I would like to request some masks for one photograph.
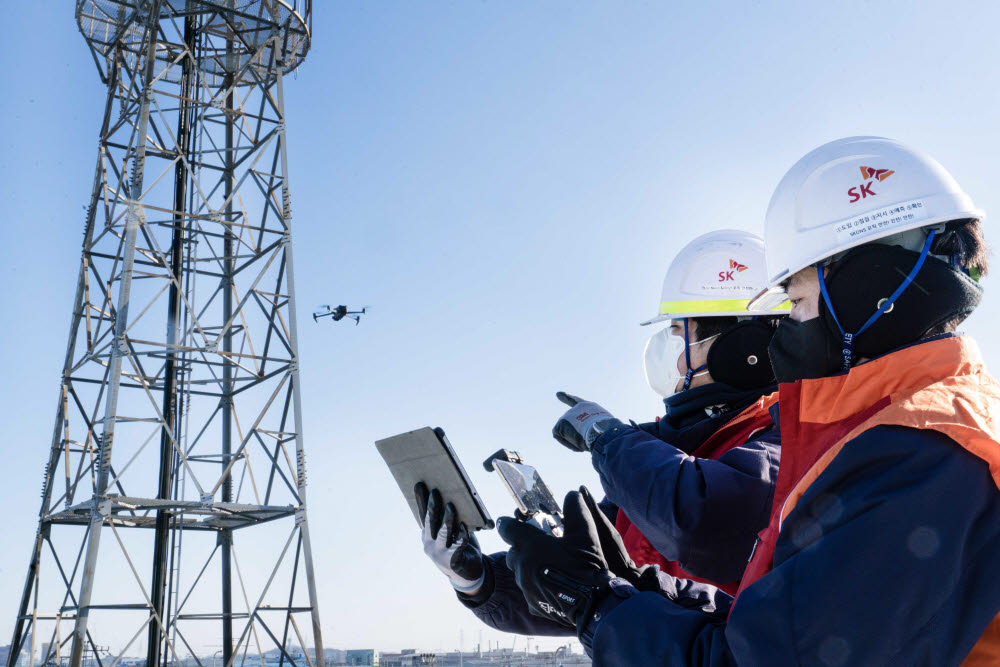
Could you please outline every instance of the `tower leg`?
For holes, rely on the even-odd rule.
[[[74,342],[79,332],[81,322],[84,318],[86,277],[88,269],[87,257],[84,251],[79,270],[68,344],[63,366],[62,380],[49,456],[45,469],[38,526],[15,624],[6,667],[16,667],[32,594],[37,585],[44,539],[48,529],[46,516],[50,510],[57,466],[62,456],[64,444],[62,433],[67,414],[67,386],[73,363]],[[88,208],[83,244],[84,249],[88,248],[93,237],[98,208],[103,186],[101,155],[95,167],[95,176]],[[114,67],[109,74],[109,82],[100,135],[105,136],[111,121],[113,104],[117,97],[116,92],[118,68]]]
[[[297,482],[300,508],[296,515],[302,540],[302,552],[306,573],[317,667],[324,667],[323,643],[309,529],[306,517],[306,486],[305,453],[303,441],[297,334],[297,316],[295,302],[293,259],[290,231],[292,219],[290,205],[290,193],[285,126],[286,116],[284,106],[282,66],[280,62],[277,71],[277,104],[281,121],[279,132],[279,149],[283,176],[282,185],[283,217],[288,234],[285,241],[285,254],[287,269],[286,281],[289,297],[289,330],[290,344],[296,355],[291,373],[294,418],[298,426],[295,435],[297,462]]]
[[[234,143],[235,117],[233,85],[233,77],[227,74],[224,84],[228,92],[224,102],[225,148],[223,179],[223,190],[227,203],[225,213],[226,227],[224,231],[223,250],[223,320],[228,321],[233,315],[233,293],[235,240],[231,225],[234,221],[234,209],[232,201],[234,180]],[[230,665],[233,657],[233,622],[232,555],[234,531],[224,527],[219,534],[221,566],[222,624],[222,656],[224,665]],[[231,358],[233,347],[232,329],[227,329],[223,336],[223,349],[224,353],[223,376],[222,453],[222,468],[228,468],[231,461],[233,438],[232,428],[233,414],[233,365]],[[233,502],[233,483],[232,474],[227,474],[222,485],[222,502]],[[232,51],[234,43],[230,37],[226,42],[228,51]]]
[[[110,503],[106,498],[117,413],[123,356],[129,352],[126,334],[130,294],[135,263],[137,233],[143,218],[141,201],[150,108],[150,88],[152,84],[157,45],[156,37],[160,0],[152,0],[144,34],[145,58],[142,80],[142,97],[139,108],[137,139],[128,194],[129,200],[125,223],[122,266],[115,320],[115,338],[110,350],[108,389],[98,456],[97,483],[91,515],[76,620],[73,634],[70,667],[81,667],[85,643],[102,529],[106,517],[110,517]]]

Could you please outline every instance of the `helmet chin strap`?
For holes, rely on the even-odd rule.
[[[854,359],[854,339],[872,325],[880,317],[891,308],[893,304],[911,283],[915,278],[923,265],[932,245],[936,232],[933,228],[929,233],[925,241],[918,260],[899,286],[878,308],[856,332],[852,333],[845,332],[836,315],[826,287],[823,266],[817,262],[816,267],[821,293],[828,309],[842,335],[842,371],[849,371]]]
[[[689,331],[688,318],[684,318],[684,333],[685,361],[687,370],[684,377],[683,390],[689,389],[693,378],[695,374],[703,370],[707,369],[707,362],[698,368],[692,368],[691,363],[689,337]],[[708,339],[697,342],[701,343],[707,341]]]

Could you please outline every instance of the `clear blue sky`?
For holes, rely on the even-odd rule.
[[[479,641],[481,625],[455,601],[446,582],[423,555],[415,525],[372,444],[378,438],[425,425],[443,425],[495,516],[512,508],[499,482],[484,473],[478,463],[498,447],[515,448],[537,465],[558,495],[581,483],[600,486],[587,460],[560,447],[548,434],[562,407],[552,395],[562,389],[599,401],[622,418],[649,420],[663,408],[643,381],[641,360],[646,331],[636,324],[655,312],[662,275],[674,252],[696,235],[718,227],[741,227],[760,233],[767,200],[784,171],[805,152],[828,140],[853,134],[880,134],[911,143],[938,158],[988,214],[1000,213],[996,158],[1000,153],[999,6],[978,2],[577,2],[316,1],[313,51],[286,86],[305,418],[312,528],[326,644],[342,648],[452,647]],[[0,644],[7,643],[34,533],[39,492],[61,372],[104,93],[67,1],[18,3],[0,45],[2,96],[0,275],[4,282],[0,348],[4,353],[0,401],[5,411],[4,545],[0,551]],[[979,339],[993,368],[998,367],[997,294],[987,280],[987,298],[965,329]],[[361,325],[310,322],[307,312],[319,302],[373,306]],[[499,538],[486,533],[484,547],[499,549]]]

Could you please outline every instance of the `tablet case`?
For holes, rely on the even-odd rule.
[[[409,505],[412,513],[418,524],[422,524],[413,490],[416,483],[422,481],[431,489],[438,488],[445,500],[454,504],[460,520],[471,530],[494,528],[494,523],[462,465],[455,454],[442,430],[425,427],[416,430],[380,440],[375,443]]]

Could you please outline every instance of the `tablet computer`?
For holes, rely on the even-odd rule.
[[[494,523],[463,466],[455,454],[442,429],[426,427],[377,441],[376,446],[404,496],[418,524],[422,524],[423,517],[419,516],[414,487],[419,482],[424,482],[429,489],[437,488],[447,502],[452,502],[457,511],[459,520],[472,530],[494,527]]]

